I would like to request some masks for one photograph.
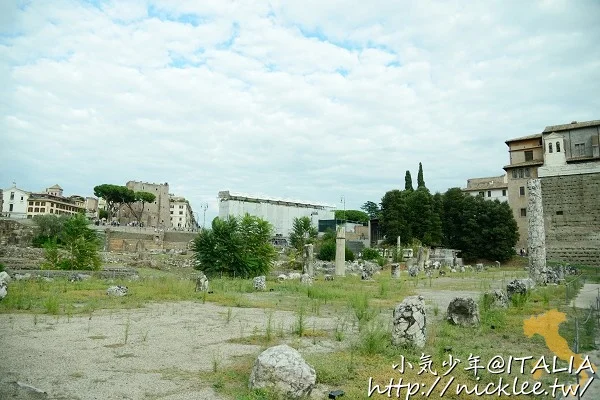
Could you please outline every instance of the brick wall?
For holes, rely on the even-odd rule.
[[[546,232],[547,260],[552,261],[559,261],[600,267],[600,173],[576,175],[545,177],[541,178],[545,228]]]

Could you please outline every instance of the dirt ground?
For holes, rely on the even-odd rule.
[[[17,392],[21,398],[35,398],[35,392],[22,386],[28,385],[47,393],[50,399],[139,399],[156,398],[172,400],[203,399],[221,399],[213,389],[194,375],[201,371],[212,371],[215,362],[218,368],[224,368],[241,355],[258,354],[260,346],[229,343],[227,340],[256,333],[263,334],[268,316],[263,309],[234,308],[229,323],[227,319],[228,308],[207,303],[180,302],[147,305],[144,309],[94,312],[92,316],[82,315],[70,318],[22,314],[0,315],[0,399],[10,398]],[[289,312],[274,312],[272,319],[274,331],[283,326],[287,333],[296,320],[294,314]],[[312,329],[333,329],[331,319],[309,317],[306,325]],[[22,383],[19,389],[15,382]]]
[[[230,308],[209,303],[178,302],[172,303],[150,304],[141,309],[127,310],[104,310],[76,317],[22,314],[0,314],[0,399],[101,399],[228,400],[218,395],[208,383],[201,380],[198,372],[225,368],[241,356],[258,354],[261,346],[230,343],[230,339],[265,333],[268,316],[266,310],[251,308]],[[430,317],[435,303],[442,318],[450,301],[458,295],[477,297],[481,291],[476,289],[465,291],[420,288],[416,291],[425,297]],[[271,317],[274,331],[282,328],[287,334],[297,319],[293,312],[275,311]],[[334,350],[340,344],[322,338],[318,343],[305,340],[302,352]],[[330,317],[309,317],[306,325],[311,328],[334,331],[336,320]],[[580,297],[583,304],[590,301],[586,296],[598,289],[585,286]],[[313,398],[326,398],[324,387],[314,391]],[[595,382],[589,395],[598,396],[600,382]],[[47,394],[36,393],[36,389]],[[595,351],[596,362],[599,353]]]

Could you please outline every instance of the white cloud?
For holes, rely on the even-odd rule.
[[[426,184],[435,191],[465,185],[466,178],[500,174],[508,160],[505,139],[541,131],[546,125],[599,118],[600,30],[595,20],[600,10],[597,1],[481,2],[414,2],[280,1],[158,0],[81,2],[64,0],[0,6],[0,129],[2,136],[0,185],[8,187],[14,178],[23,189],[39,190],[58,181],[68,193],[90,194],[94,185],[106,182],[123,184],[130,179],[170,183],[172,192],[188,197],[198,212],[203,201],[211,204],[206,218],[216,215],[219,189],[335,203],[345,194],[347,208],[357,208],[367,200],[378,201],[387,190],[402,187],[405,169],[415,174],[419,161],[424,163]]]

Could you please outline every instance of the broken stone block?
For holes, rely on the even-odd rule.
[[[313,281],[312,277],[308,274],[303,274],[301,277],[301,284],[309,286],[312,286],[313,282]]]
[[[206,275],[201,271],[200,271],[196,280],[196,284],[195,291],[198,292],[208,292],[209,285],[209,281]]]
[[[484,269],[484,267],[482,263],[477,263],[479,264],[476,264],[475,268],[476,272],[482,272]]]
[[[279,282],[282,282],[288,279],[288,276],[284,274],[279,274],[277,278]]]
[[[419,270],[418,266],[414,265],[408,268],[408,272],[411,277],[416,277],[418,275],[419,271]]]
[[[91,278],[91,275],[78,273],[75,273],[69,277],[69,282],[74,282],[83,281]]]
[[[5,271],[1,271],[0,274],[0,282],[5,282],[6,284],[10,283],[11,279],[10,275],[6,272]]]
[[[461,297],[457,297],[452,300],[449,305],[447,311],[447,320],[453,324],[463,326],[474,326],[480,323],[478,304],[471,298]]]
[[[301,274],[299,273],[289,273],[288,275],[288,279],[294,280],[295,279],[301,279]]]
[[[502,289],[496,289],[490,292],[486,292],[484,295],[489,303],[490,306],[494,307],[503,308],[507,308],[509,304],[509,299],[507,295]]]
[[[125,286],[112,286],[107,289],[107,295],[111,296],[115,296],[119,297],[124,296],[128,294],[128,288]]]
[[[401,303],[396,306],[393,313],[392,343],[397,346],[407,345],[421,348],[425,346],[426,338],[426,323],[425,304],[423,296],[408,296]]]
[[[506,291],[509,299],[510,299],[516,294],[524,295],[531,289],[535,286],[534,281],[530,278],[525,279],[516,279],[508,283]]]
[[[394,264],[391,264],[391,277],[394,279],[399,279],[400,277],[400,273],[401,269],[400,268],[400,264],[396,263],[392,263]]]
[[[7,285],[5,281],[0,281],[0,300],[4,299],[7,295]]]
[[[374,273],[374,268],[370,265],[364,264],[366,265],[363,265],[361,273],[361,280],[372,280],[372,277]]]
[[[261,389],[268,388],[273,389],[281,394],[287,399],[299,399],[309,396],[316,384],[316,371],[308,364],[307,364],[298,351],[284,344],[269,348],[260,354],[256,360],[250,375],[249,384],[249,389]]]
[[[266,291],[266,277],[264,276],[258,276],[253,279],[253,284],[254,290],[259,291]]]

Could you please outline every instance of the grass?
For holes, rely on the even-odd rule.
[[[136,308],[153,301],[191,301],[221,304],[226,307],[223,312],[223,329],[237,329],[229,324],[239,312],[233,308],[257,307],[265,309],[264,324],[257,328],[239,319],[239,336],[229,342],[265,347],[284,342],[300,349],[307,361],[316,369],[318,382],[332,388],[342,388],[346,393],[345,398],[358,399],[366,398],[366,389],[370,378],[375,383],[388,383],[391,377],[401,377],[408,381],[432,384],[436,377],[418,371],[423,356],[430,356],[433,369],[443,372],[450,355],[462,363],[450,374],[459,383],[475,383],[474,377],[463,368],[469,365],[469,356],[476,355],[485,363],[495,356],[552,356],[541,337],[526,338],[523,332],[523,320],[553,308],[566,313],[568,320],[561,325],[561,334],[571,345],[576,337],[574,318],[578,318],[580,326],[580,350],[593,349],[597,318],[586,319],[586,310],[573,310],[567,305],[582,285],[582,279],[569,276],[569,285],[550,286],[536,289],[525,299],[519,299],[507,309],[495,309],[484,299],[480,300],[480,326],[463,328],[450,325],[443,319],[429,319],[427,343],[423,349],[398,348],[391,345],[389,321],[393,307],[406,296],[421,288],[438,291],[451,290],[482,291],[505,284],[513,279],[527,276],[524,270],[501,267],[478,273],[468,272],[439,277],[435,273],[431,279],[412,279],[413,284],[403,284],[406,274],[399,280],[392,280],[389,274],[374,275],[374,281],[362,281],[356,276],[336,277],[335,281],[315,280],[311,288],[294,281],[277,282],[269,279],[268,286],[273,292],[254,293],[251,280],[237,279],[211,279],[211,294],[194,293],[194,282],[174,275],[143,276],[138,282],[116,281],[110,284],[123,284],[129,287],[129,295],[122,298],[110,298],[104,293],[109,283],[98,279],[72,283],[57,279],[53,282],[18,281],[11,285],[9,295],[0,304],[0,312],[32,313],[35,326],[41,314],[58,315],[85,314],[91,319],[95,310]],[[212,353],[212,370],[194,374],[192,379],[210,383],[217,391],[230,398],[252,400],[277,400],[277,395],[269,391],[248,389],[247,383],[255,356],[236,357],[225,369],[223,355]],[[303,347],[317,344],[316,338],[335,344],[334,350],[327,352],[304,352]],[[310,320],[317,316],[333,318],[336,323],[328,330],[320,329]],[[411,363],[414,368],[405,370],[402,375],[391,367],[401,360]],[[285,325],[277,316],[282,311],[294,312],[294,321]],[[497,381],[498,376],[482,371],[481,382]],[[131,331],[127,321],[123,334],[125,344]],[[441,312],[434,302],[432,313],[436,316]],[[458,399],[462,397],[449,394],[443,398]],[[146,342],[147,331],[140,341]]]

